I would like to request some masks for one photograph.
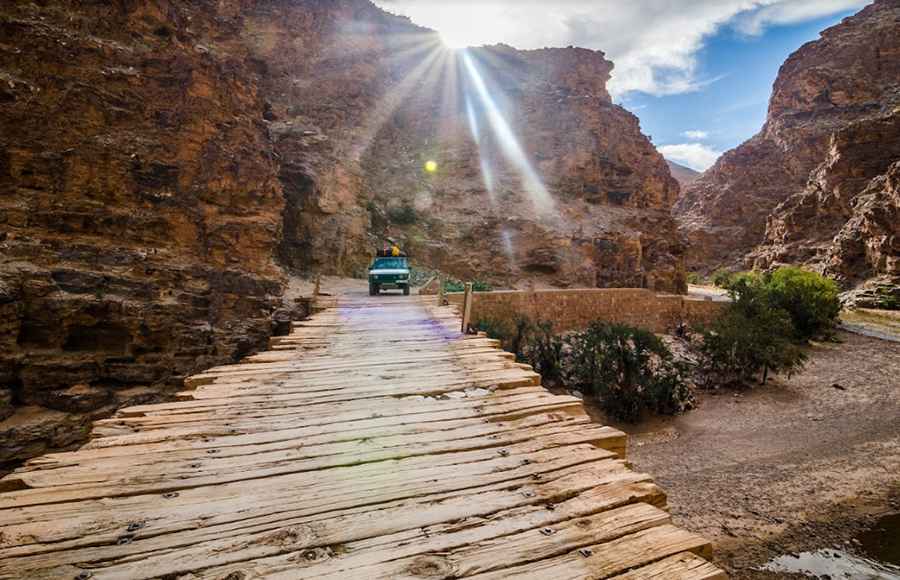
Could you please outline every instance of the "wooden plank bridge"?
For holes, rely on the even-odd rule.
[[[725,576],[708,562],[710,542],[671,524],[664,493],[644,474],[633,472],[624,461],[625,434],[590,421],[577,398],[552,395],[540,386],[540,377],[484,336],[462,336],[455,308],[438,306],[434,297],[347,297],[295,326],[290,336],[273,339],[271,350],[190,378],[180,401],[127,408],[95,425],[92,441],[78,451],[45,455],[0,481],[0,578],[280,578],[293,579],[606,578],[711,579]]]

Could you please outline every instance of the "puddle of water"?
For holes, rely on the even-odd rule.
[[[900,513],[882,517],[872,529],[862,534],[855,540],[867,557],[854,556],[838,550],[822,550],[778,557],[762,567],[763,570],[788,573],[799,573],[814,577],[853,580],[900,580]]]
[[[830,578],[834,580],[900,580],[900,568],[865,558],[854,556],[838,550],[826,549],[813,552],[805,552],[794,555],[787,555],[781,556],[764,565],[761,569],[773,572],[790,573],[799,573],[815,578]]]

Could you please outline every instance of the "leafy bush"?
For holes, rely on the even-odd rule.
[[[518,317],[511,323],[502,320],[490,318],[480,319],[474,322],[473,327],[478,331],[482,331],[490,338],[500,340],[504,349],[515,354],[518,362],[524,362],[526,358],[524,351],[533,326],[530,320],[526,317]]]
[[[580,390],[596,398],[610,415],[628,421],[635,421],[646,411],[667,414],[676,414],[693,407],[693,393],[685,380],[686,372],[684,365],[676,363],[672,354],[662,341],[650,332],[627,326],[596,322],[585,331],[557,336],[550,321],[533,322],[526,317],[519,317],[511,321],[489,318],[477,320],[473,327],[500,341],[505,349],[515,354],[518,361],[530,363],[546,383]]]
[[[556,385],[562,382],[563,353],[564,342],[558,335],[554,334],[552,322],[542,321],[532,325],[528,342],[523,349],[524,358],[542,377],[546,384]]]
[[[733,274],[732,272],[723,268],[720,268],[713,272],[711,279],[713,283],[716,287],[723,288],[727,288],[729,285],[732,278]]]
[[[415,208],[407,204],[389,208],[387,212],[389,218],[392,223],[403,225],[409,225],[415,223],[417,220],[417,214]]]
[[[569,336],[571,348],[567,381],[569,385],[582,389],[598,398],[607,412],[612,416],[628,421],[637,421],[645,410],[661,413],[677,413],[691,407],[693,403],[691,391],[683,378],[683,369],[674,363],[672,353],[658,337],[647,331],[623,325],[594,322],[586,331]]]
[[[805,341],[831,332],[841,309],[838,286],[835,282],[819,274],[794,267],[782,267],[765,277],[765,284],[770,294],[773,305],[784,310],[789,314],[794,327],[794,335],[799,340]]]
[[[879,309],[888,310],[900,310],[900,297],[890,293],[890,291],[885,290],[877,293],[874,306]]]
[[[444,292],[463,292],[465,289],[465,283],[455,279],[448,279],[444,281]],[[476,280],[472,282],[473,284],[473,291],[480,292],[489,292],[493,291],[493,287],[488,283],[480,280]]]
[[[511,332],[508,324],[501,320],[490,318],[483,318],[475,321],[472,326],[476,330],[484,333],[490,338],[499,340],[505,345],[510,336]]]
[[[759,275],[746,274],[733,277],[728,289],[732,300],[721,316],[708,328],[704,330],[702,343],[697,347],[698,365],[707,384],[746,384],[761,372],[760,381],[766,382],[769,372],[785,372],[790,374],[803,368],[806,358],[802,350],[793,342],[795,331],[790,314],[778,305],[765,279]]]
[[[687,280],[688,284],[695,285],[701,285],[704,281],[701,275],[695,272],[691,272],[687,274]]]
[[[444,281],[444,292],[463,292],[465,288],[463,282],[453,279],[448,279]]]

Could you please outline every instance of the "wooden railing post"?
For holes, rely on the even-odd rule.
[[[320,293],[320,284],[321,280],[320,279],[321,277],[318,273],[315,278],[314,296],[318,296]]]
[[[465,289],[463,307],[462,326],[461,330],[463,334],[467,333],[470,322],[473,296],[473,285],[470,281],[465,284]]]
[[[439,287],[438,294],[438,306],[444,306],[445,302],[444,283],[444,279],[441,275],[438,278]]]

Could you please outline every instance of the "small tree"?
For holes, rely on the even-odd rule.
[[[690,389],[683,380],[681,369],[674,364],[671,352],[659,338],[647,331],[623,325],[594,322],[586,331],[570,336],[571,350],[568,382],[594,395],[610,415],[628,421],[637,421],[645,409],[666,413],[680,412],[693,405]]]
[[[746,384],[758,375],[764,384],[770,372],[784,372],[790,374],[801,369],[807,357],[793,341],[795,331],[789,313],[776,304],[765,280],[759,275],[749,273],[733,277],[728,288],[732,301],[723,314],[708,328],[703,331],[703,340],[698,349],[698,364],[708,383],[725,384]]]
[[[841,308],[839,297],[839,288],[835,282],[819,274],[794,267],[781,267],[766,277],[766,285],[770,293],[773,305],[784,310],[789,314],[794,327],[795,336],[798,340],[805,341],[818,336],[829,334],[833,329]]]

